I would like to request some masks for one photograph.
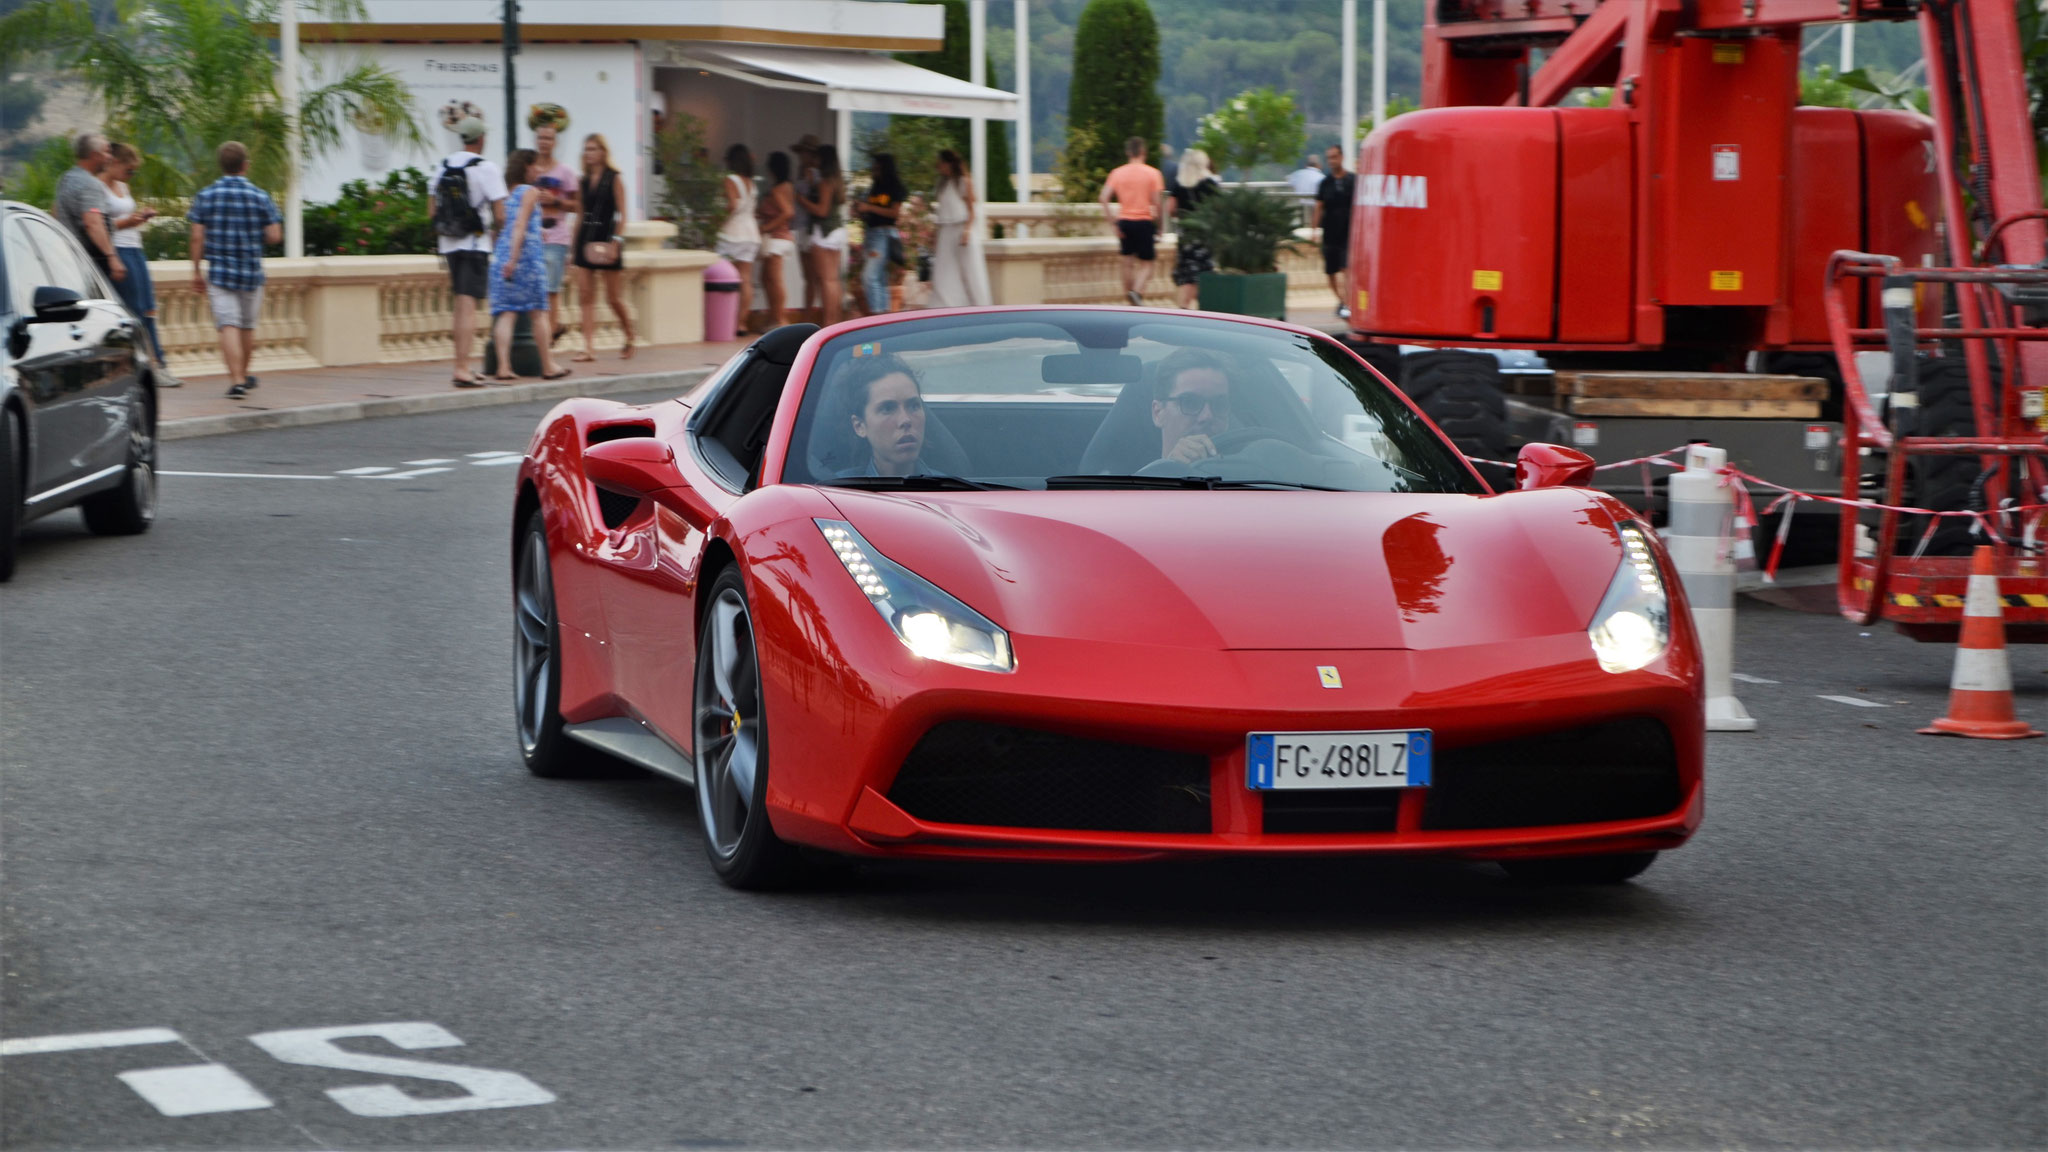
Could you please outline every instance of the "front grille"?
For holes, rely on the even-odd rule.
[[[1387,832],[1394,831],[1402,788],[1353,790],[1293,791],[1274,790],[1264,792],[1263,830],[1268,833],[1334,833]]]
[[[1128,832],[1205,833],[1211,831],[1208,759],[1202,755],[1079,738],[1043,731],[971,721],[952,721],[935,726],[915,746],[888,792],[889,799],[917,819],[929,822],[1006,827]]]
[[[1681,803],[1676,752],[1666,727],[1652,718],[1636,718],[1477,746],[1437,751],[1423,814],[1423,828],[1435,830],[1510,828],[1648,818],[1668,814]]]

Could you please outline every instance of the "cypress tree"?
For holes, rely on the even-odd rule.
[[[910,0],[914,3],[940,4],[945,8],[944,44],[938,51],[896,54],[902,61],[962,80],[970,80],[970,19],[965,0]],[[989,201],[1015,201],[1014,168],[1007,121],[990,121],[987,128],[988,148],[986,183]],[[956,151],[971,163],[970,121],[943,117],[946,130]],[[984,74],[992,82],[995,74],[992,60],[985,56]]]
[[[1163,102],[1157,90],[1160,67],[1159,38],[1156,22],[1146,0],[1090,0],[1076,26],[1067,116],[1070,129],[1085,128],[1093,136],[1084,167],[1106,171],[1125,162],[1124,141],[1129,136],[1142,136],[1147,142],[1147,163],[1160,162],[1164,120]]]

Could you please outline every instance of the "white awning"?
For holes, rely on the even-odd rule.
[[[879,54],[854,52],[693,44],[677,46],[669,59],[679,65],[699,68],[749,82],[786,89],[813,90],[825,95],[831,110],[1002,120],[1017,119],[1017,98],[1011,93],[963,81]]]

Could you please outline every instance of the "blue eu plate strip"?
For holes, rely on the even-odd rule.
[[[1272,788],[1275,756],[1275,739],[1273,735],[1250,735],[1248,742],[1248,785],[1251,789],[1260,790]]]

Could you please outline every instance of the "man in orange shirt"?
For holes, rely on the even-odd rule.
[[[1144,287],[1152,276],[1160,203],[1165,187],[1162,173],[1144,162],[1147,141],[1134,135],[1125,141],[1127,162],[1108,173],[1099,198],[1107,219],[1114,222],[1119,233],[1126,300],[1133,305],[1142,304]]]

